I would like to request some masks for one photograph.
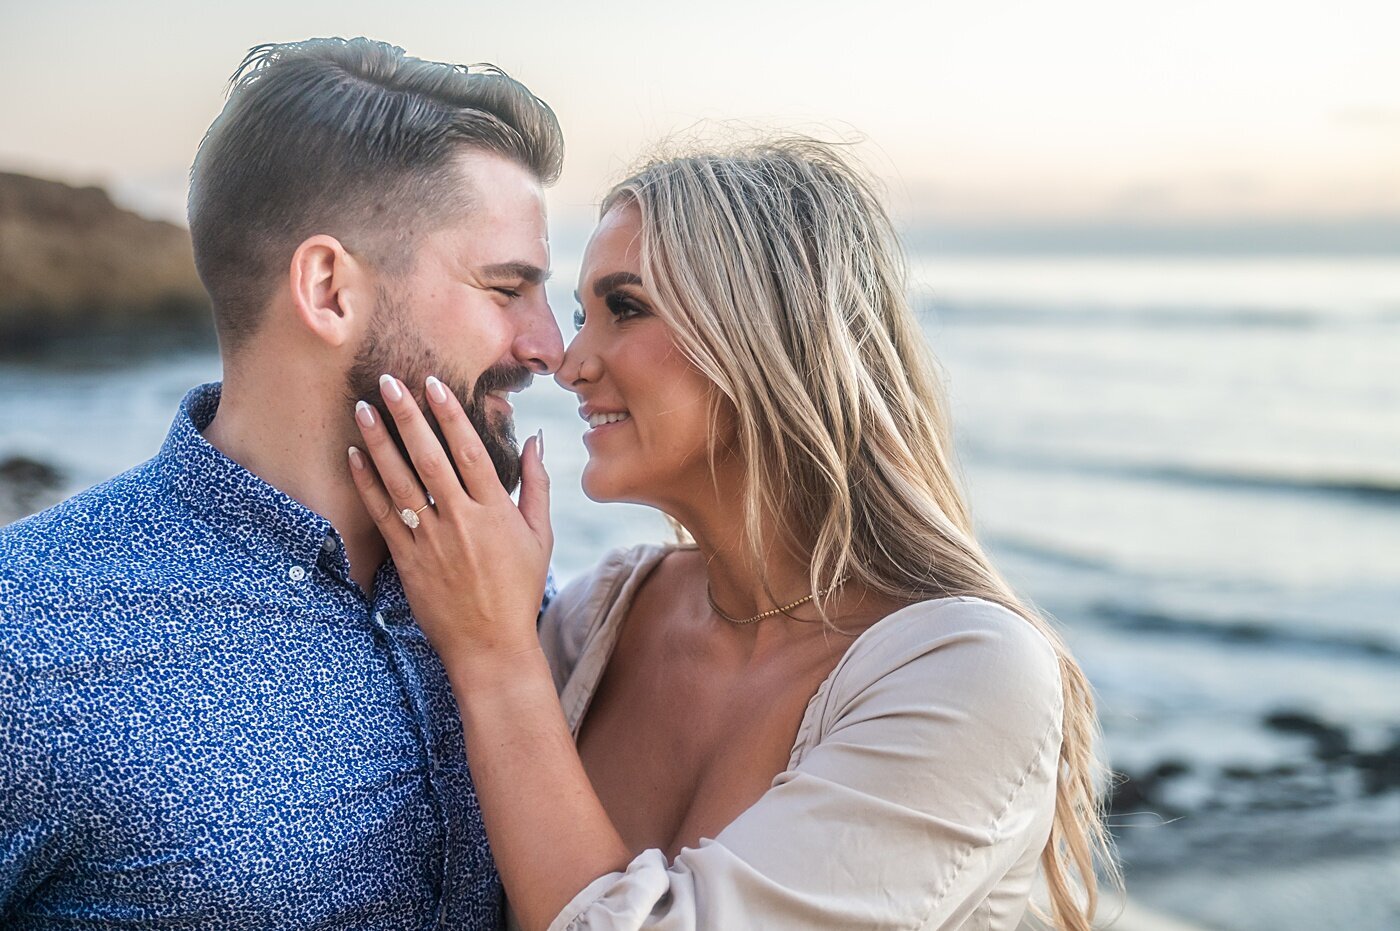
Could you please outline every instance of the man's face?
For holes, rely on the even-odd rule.
[[[403,380],[425,411],[424,381],[431,373],[457,394],[482,439],[504,487],[512,491],[519,482],[519,463],[508,393],[523,388],[534,374],[551,374],[563,358],[562,338],[544,293],[550,258],[543,190],[530,173],[513,162],[492,154],[470,153],[460,159],[461,182],[470,188],[472,205],[460,221],[421,237],[409,275],[380,285],[374,311],[347,381],[352,401],[363,399],[375,405],[392,431],[394,422],[378,393],[378,378],[387,372]]]

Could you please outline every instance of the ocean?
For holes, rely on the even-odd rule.
[[[1109,761],[1121,775],[1112,816],[1133,897],[1163,911],[1226,931],[1400,928],[1400,261],[1326,258],[915,258],[911,261],[919,314],[949,387],[958,455],[984,542],[1019,590],[1057,619],[1098,691]],[[0,462],[19,454],[57,468],[65,494],[97,482],[155,453],[185,390],[219,375],[215,354],[190,352],[74,366],[65,360],[0,364]],[[573,397],[541,378],[516,403],[519,436],[543,427],[549,439],[559,577],[576,575],[611,547],[669,534],[660,516],[642,507],[593,504],[577,488],[585,453]],[[555,312],[567,321],[576,262],[556,268]]]

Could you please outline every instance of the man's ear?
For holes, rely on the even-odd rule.
[[[366,269],[334,237],[322,234],[309,237],[298,246],[292,257],[289,273],[290,294],[297,319],[306,329],[331,346],[338,347],[352,341],[363,321],[355,316],[369,311]]]

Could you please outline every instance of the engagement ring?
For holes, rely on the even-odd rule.
[[[431,499],[428,503],[416,510],[405,508],[399,512],[400,519],[411,529],[416,529],[421,523],[419,516],[422,510],[426,509],[432,505]]]

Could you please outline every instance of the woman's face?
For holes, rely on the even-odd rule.
[[[576,334],[555,377],[559,384],[579,395],[581,417],[589,424],[583,439],[590,455],[581,480],[585,493],[595,501],[629,501],[653,505],[674,513],[674,506],[710,484],[707,450],[709,428],[708,403],[714,387],[674,345],[668,326],[655,314],[655,302],[642,275],[640,256],[641,216],[637,206],[626,203],[608,212],[595,230],[584,255],[577,293],[579,307],[575,314]]]

